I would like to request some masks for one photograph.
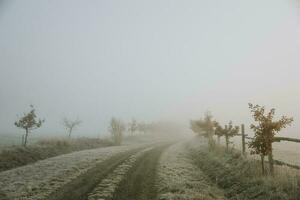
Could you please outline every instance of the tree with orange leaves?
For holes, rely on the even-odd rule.
[[[249,144],[249,148],[251,148],[251,154],[257,154],[261,156],[261,161],[262,171],[265,175],[264,164],[264,157],[268,155],[270,175],[274,175],[274,168],[272,143],[274,142],[274,138],[277,133],[284,128],[288,127],[293,122],[293,118],[289,118],[285,116],[283,116],[277,121],[274,120],[275,110],[273,107],[267,114],[265,108],[265,107],[249,103],[249,107],[253,116],[254,120],[257,124],[251,124],[250,128],[254,131],[254,136],[253,140]]]

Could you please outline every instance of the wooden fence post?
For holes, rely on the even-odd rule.
[[[245,139],[245,128],[243,123],[241,126],[242,141],[242,151],[243,155],[245,155],[245,151],[246,149],[245,144],[246,146]]]

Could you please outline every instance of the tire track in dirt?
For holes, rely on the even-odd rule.
[[[140,151],[146,147],[141,148],[122,153],[116,155],[103,162],[100,163],[95,167],[89,170],[85,173],[81,175],[71,182],[58,189],[54,193],[50,194],[48,200],[86,200],[88,195],[97,185],[97,184],[116,168],[126,160],[132,155]]]
[[[0,191],[0,200],[8,200],[8,199],[5,194]]]
[[[150,147],[142,150],[135,154],[134,154],[128,159],[116,168],[112,173],[108,174],[106,178],[102,179],[101,181],[95,188],[92,192],[88,194],[88,200],[97,200],[101,199],[110,200],[112,199],[114,193],[124,178],[126,178],[126,175],[129,171],[134,165],[140,157],[144,156],[145,152],[149,151],[150,150],[154,147]]]
[[[157,193],[157,189],[155,184],[156,180],[156,171],[158,163],[160,156],[165,148],[167,148],[170,144],[161,145],[147,152],[140,158],[137,161],[134,165],[129,171],[126,176],[120,184],[120,185],[115,192],[112,199],[115,200],[152,200],[156,199]]]

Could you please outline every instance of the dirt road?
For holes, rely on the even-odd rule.
[[[126,200],[130,199],[132,200],[137,199],[141,200],[145,199],[149,200],[154,199],[156,194],[154,185],[155,181],[156,168],[159,157],[163,150],[168,145],[159,145],[150,149],[146,149],[138,159],[136,159],[124,174],[121,181],[116,185],[116,191],[110,191],[111,195],[105,195],[106,199],[110,199],[112,197],[117,200],[122,199]],[[144,148],[140,148],[113,156],[106,161],[99,164],[95,167],[89,170],[68,184],[60,188],[49,196],[48,200],[79,200],[96,199],[104,197],[103,194],[106,194],[105,187],[101,187],[97,192],[99,196],[94,198],[90,195],[103,180],[110,176],[111,177],[117,176],[119,172],[116,169],[131,158],[131,156],[135,155],[141,152]],[[112,184],[115,182],[112,180],[107,180]]]
[[[163,145],[145,153],[143,157],[136,162],[118,188],[114,194],[113,200],[129,200],[127,199],[136,200],[152,200],[156,198],[157,194],[155,185],[156,177],[156,172],[158,161],[162,152],[169,145]]]
[[[189,150],[186,147],[191,145],[184,142],[174,143],[154,143],[135,146],[127,146],[111,147],[85,151],[46,160],[36,164],[22,167],[18,169],[0,173],[0,187],[0,200],[27,200],[31,199],[38,200],[131,200],[180,199],[196,199],[205,196],[205,197],[214,197],[205,199],[222,199],[222,193],[217,190],[193,164],[188,155]]]
[[[113,170],[127,159],[133,154],[139,150],[134,150],[129,152],[121,153],[119,154],[110,158],[104,162],[101,163],[89,170],[85,173],[81,175],[71,182],[58,189],[58,190],[53,193],[49,195],[49,200],[84,200],[88,198],[88,193],[90,193],[102,179],[104,179],[109,173],[113,172]]]

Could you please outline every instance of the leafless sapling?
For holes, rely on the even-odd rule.
[[[217,122],[212,120],[213,117],[210,112],[206,112],[204,118],[205,119],[195,120],[191,120],[190,123],[190,128],[191,128],[193,132],[197,133],[198,135],[206,137],[208,140],[209,149],[211,150],[214,149],[215,145],[215,142],[213,138],[214,132]]]
[[[113,140],[116,146],[117,145],[121,145],[123,138],[123,132],[125,129],[125,127],[123,123],[119,120],[113,117],[110,122],[109,129],[110,132]]]
[[[78,119],[74,120],[70,120],[66,118],[64,118],[63,121],[63,125],[67,130],[69,139],[70,138],[71,138],[72,131],[77,127],[75,126],[79,126],[82,122],[82,121]]]

